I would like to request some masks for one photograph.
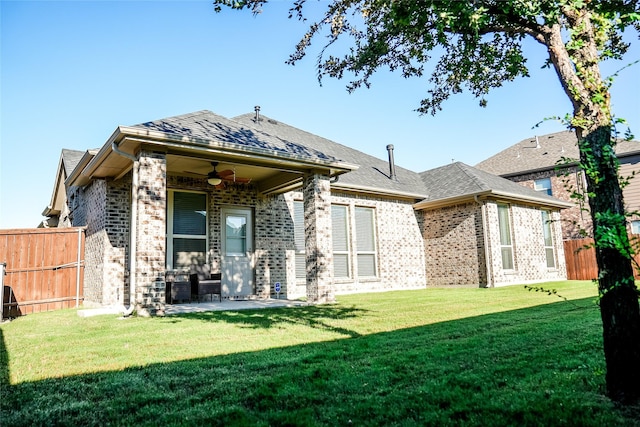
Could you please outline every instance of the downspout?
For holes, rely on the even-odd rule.
[[[78,242],[77,240],[78,246],[77,254],[76,273],[76,296],[75,307],[78,308],[79,306],[80,279],[81,256],[82,230],[81,228],[78,228]]]
[[[475,195],[474,198],[475,202],[481,205],[481,211],[484,243],[485,255],[486,284],[486,287],[493,287],[492,280],[492,275],[491,270],[489,237],[488,235],[486,213],[486,201],[480,201],[478,195]]]
[[[134,292],[136,284],[136,258],[135,254],[137,245],[137,222],[135,219],[135,214],[137,211],[138,172],[135,166],[137,161],[136,157],[119,149],[119,148],[115,142],[113,142],[111,148],[117,154],[129,159],[133,162],[132,169],[132,186],[131,215],[129,254],[130,258],[129,267],[129,291],[130,295],[129,302],[129,307],[124,310],[123,314],[125,317],[131,315],[135,308],[135,292]]]

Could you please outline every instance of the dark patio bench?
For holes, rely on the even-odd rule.
[[[200,302],[201,298],[207,295],[211,295],[211,301],[213,301],[213,296],[216,295],[221,303],[221,273],[213,273],[207,278],[202,278],[200,274],[190,274],[191,292],[191,298],[196,298]]]

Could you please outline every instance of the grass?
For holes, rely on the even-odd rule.
[[[589,282],[561,282],[543,285],[569,300],[528,291],[522,286],[488,289],[438,289],[341,296],[337,304],[313,307],[201,313],[160,318],[133,318],[120,321],[113,316],[81,318],[72,310],[35,314],[0,325],[1,426],[44,425],[350,425],[558,425],[593,426],[640,425],[637,410],[617,408],[604,395],[604,362],[599,312],[595,302],[596,288]]]

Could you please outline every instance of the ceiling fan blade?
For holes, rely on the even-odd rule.
[[[247,184],[251,182],[251,178],[235,177],[235,182],[243,183]]]
[[[225,170],[218,172],[218,176],[220,176],[221,178],[225,178],[223,177],[234,175],[235,172],[233,170],[229,169]]]

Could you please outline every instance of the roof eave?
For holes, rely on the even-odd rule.
[[[107,159],[113,153],[112,144],[120,145],[124,142],[130,142],[135,146],[148,145],[184,151],[205,152],[211,155],[221,154],[235,157],[239,159],[252,159],[261,160],[274,165],[294,166],[298,169],[328,169],[331,177],[359,169],[358,165],[340,161],[315,161],[292,155],[285,155],[279,152],[270,153],[265,150],[227,146],[214,140],[194,137],[186,137],[135,127],[119,126],[94,157],[82,168],[77,168],[67,181],[72,185],[86,185],[92,178],[96,171]]]
[[[488,190],[484,191],[431,201],[427,200],[423,200],[413,205],[415,210],[440,208],[464,202],[477,201],[491,199],[504,199],[510,202],[517,202],[539,206],[551,207],[561,209],[569,208],[575,206],[571,203],[555,199],[550,200],[546,198],[540,198],[502,191]]]
[[[427,196],[423,194],[399,191],[391,189],[385,189],[346,183],[338,182],[330,184],[333,191],[334,190],[355,191],[358,192],[372,194],[387,196],[391,196],[417,200],[425,199]]]

